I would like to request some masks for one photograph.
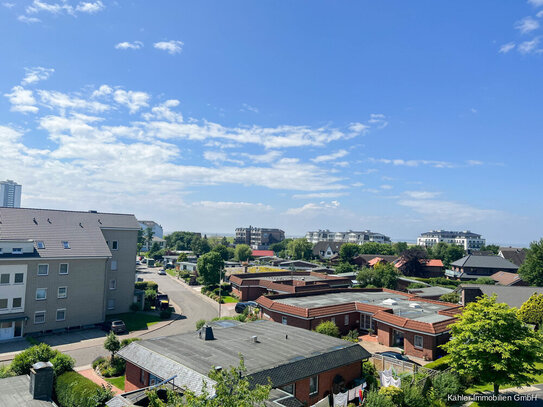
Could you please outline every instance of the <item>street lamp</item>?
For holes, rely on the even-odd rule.
[[[219,278],[219,303],[218,316],[220,319],[221,315],[221,311],[222,293],[222,267],[219,272],[220,273]]]

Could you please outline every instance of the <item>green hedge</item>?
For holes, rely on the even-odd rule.
[[[450,356],[446,355],[432,362],[425,365],[423,366],[426,368],[432,369],[440,371],[446,370],[449,366],[450,360]]]
[[[69,355],[63,354],[57,350],[53,349],[48,345],[44,343],[40,343],[25,350],[16,355],[10,365],[11,370],[18,375],[28,374],[32,365],[40,361],[44,362],[49,361],[53,364],[55,375],[59,376],[65,372],[73,369],[74,361]]]
[[[156,291],[158,291],[158,284],[152,281],[140,281],[135,283],[135,288],[146,291],[144,290],[150,289]]]
[[[95,395],[100,391],[101,387],[96,384],[92,381],[76,372],[66,372],[58,377],[55,384],[55,392],[57,400],[61,407],[96,407]]]

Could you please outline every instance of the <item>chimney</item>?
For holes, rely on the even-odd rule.
[[[216,339],[214,337],[213,330],[211,326],[204,325],[200,330],[199,337],[204,340],[209,341],[207,340],[212,340]]]
[[[44,400],[49,401],[51,399],[53,388],[54,372],[52,362],[36,362],[30,370],[30,380],[29,391],[34,399],[39,400]]]

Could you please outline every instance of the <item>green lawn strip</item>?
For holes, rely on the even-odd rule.
[[[117,388],[121,390],[124,390],[125,384],[125,377],[123,374],[123,376],[107,378],[104,378],[104,381],[105,380]]]
[[[173,277],[177,277],[177,271],[172,269],[168,269],[167,271],[166,269],[166,273]]]
[[[130,313],[126,313],[110,315],[106,318],[109,320],[122,320],[125,324],[129,332],[140,330],[145,330],[152,325],[156,323],[161,321],[159,314],[153,314],[138,312],[132,312]]]
[[[225,304],[226,303],[237,303],[239,301],[238,299],[231,296],[223,296],[222,298]]]

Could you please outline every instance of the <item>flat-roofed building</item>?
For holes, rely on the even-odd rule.
[[[355,231],[351,230],[343,232],[331,232],[329,229],[324,230],[310,231],[306,233],[305,238],[311,243],[315,244],[319,242],[332,242],[351,243],[362,244],[368,242],[374,242],[391,244],[391,240],[390,237],[380,233],[373,232],[369,230],[359,231]]]
[[[485,239],[479,234],[474,233],[468,230],[461,231],[433,230],[421,234],[417,239],[417,245],[428,247],[432,247],[439,243],[444,243],[456,245],[463,247],[467,252],[480,250],[485,244]]]

